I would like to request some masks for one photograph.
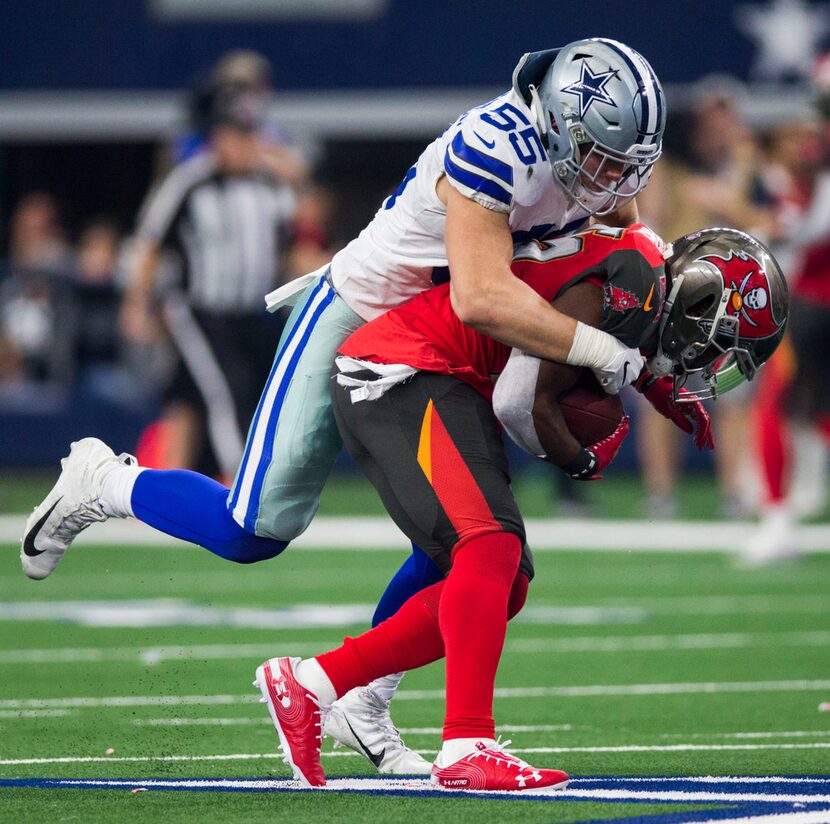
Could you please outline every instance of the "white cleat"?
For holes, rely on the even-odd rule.
[[[85,438],[71,444],[70,454],[61,461],[62,471],[55,486],[28,518],[21,544],[20,558],[24,573],[32,579],[41,580],[50,575],[75,537],[92,523],[105,521],[108,517],[100,502],[104,479],[116,466],[135,464],[135,458],[126,454],[117,455],[105,444],[97,438]]]
[[[324,732],[335,741],[335,747],[346,746],[365,756],[381,773],[408,775],[430,775],[432,765],[414,751],[406,747],[391,720],[388,703],[369,687],[361,687],[352,690],[333,704],[326,720]]]

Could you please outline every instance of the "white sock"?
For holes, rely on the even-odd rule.
[[[143,467],[124,465],[119,465],[114,467],[106,476],[103,481],[100,502],[105,513],[112,517],[124,518],[134,516],[131,503],[131,496],[135,482],[139,474],[144,471]]]
[[[377,679],[369,684],[368,686],[388,704],[392,699],[405,673],[400,672]]]
[[[302,660],[295,668],[295,676],[299,682],[317,697],[321,704],[329,707],[337,698],[336,691],[325,671],[314,658]]]
[[[482,742],[487,748],[496,744],[495,739],[479,738],[457,738],[457,739],[444,740],[441,752],[441,759],[444,766],[448,766],[470,754],[477,749],[476,744]]]

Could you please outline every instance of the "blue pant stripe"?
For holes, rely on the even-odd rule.
[[[228,509],[232,511],[236,506],[240,492],[242,478],[245,472],[250,456],[253,438],[253,434],[259,426],[262,411],[268,389],[280,365],[282,353],[289,347],[301,326],[305,316],[317,295],[326,283],[326,279],[322,277],[320,281],[310,294],[296,321],[293,325],[282,345],[277,352],[268,378],[261,394],[247,440],[241,463],[238,470],[234,488],[228,500]]]
[[[323,284],[329,290],[328,294],[321,300],[305,329],[302,337],[294,352],[276,396],[273,410],[267,422],[266,436],[254,479],[248,507],[245,517],[245,528],[254,533],[260,496],[266,472],[271,460],[274,440],[281,410],[290,384],[298,364],[317,322],[325,310],[335,298],[335,293],[324,280]]]

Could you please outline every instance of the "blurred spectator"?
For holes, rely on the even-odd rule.
[[[107,217],[98,217],[89,222],[81,233],[75,254],[70,311],[74,317],[73,354],[79,393],[94,403],[105,402],[111,406],[136,410],[147,406],[150,400],[146,385],[135,373],[135,366],[126,358],[125,343],[120,332],[118,318],[121,301],[121,291],[116,282],[121,240],[118,225]]]
[[[740,108],[743,93],[741,84],[728,78],[705,78],[698,87],[688,135],[687,157],[683,160],[665,157],[658,163],[653,180],[638,199],[643,217],[660,234],[668,240],[699,229],[715,226],[729,226],[747,231],[757,236],[767,237],[775,224],[760,176],[761,158],[759,145],[744,121]],[[722,517],[740,517],[748,515],[745,489],[747,474],[745,443],[750,389],[748,385],[718,399],[714,416],[717,448],[714,453],[722,501]],[[653,517],[674,517],[677,513],[676,488],[680,458],[678,433],[669,422],[644,406],[638,418],[640,458],[647,495],[646,512]]]
[[[116,362],[120,347],[120,337],[118,327],[118,309],[120,302],[120,294],[114,282],[119,251],[120,235],[116,224],[105,218],[99,218],[89,223],[80,236],[75,256],[75,298],[83,321],[80,325],[75,349],[81,370],[101,364],[112,364]]]
[[[813,123],[792,124],[775,132],[771,148],[770,189],[776,194],[776,248],[792,265],[789,346],[775,356],[762,374],[754,430],[761,465],[762,491],[761,522],[743,548],[743,561],[752,567],[794,558],[801,552],[794,523],[806,508],[804,499],[794,497],[794,470],[805,463],[803,450],[797,449],[796,438],[804,440],[810,430],[824,440],[825,449],[814,449],[807,460],[811,473],[813,508],[822,505],[820,484],[822,466],[815,463],[817,454],[822,462],[830,436],[830,392],[828,378],[827,353],[830,346],[830,121],[830,57],[818,63],[816,77],[817,109],[826,120],[818,130]]]
[[[121,313],[122,330],[134,341],[150,341],[155,334],[153,305],[165,251],[174,253],[179,265],[179,282],[164,290],[162,307],[165,325],[179,356],[179,366],[165,396],[163,466],[196,468],[205,473],[232,476],[241,457],[244,430],[253,415],[276,348],[280,330],[276,317],[265,315],[263,296],[280,281],[295,211],[295,196],[273,172],[259,130],[265,112],[257,95],[227,89],[215,95],[211,112],[208,147],[174,169],[148,199],[138,228],[135,270]],[[205,432],[209,448],[203,448]]]
[[[70,250],[65,231],[61,223],[57,203],[53,195],[43,192],[36,192],[25,196],[14,210],[10,222],[9,259],[13,270],[33,270],[41,272],[66,272],[69,265]]]
[[[9,260],[7,276],[0,284],[0,345],[4,394],[28,384],[69,385],[74,375],[73,346],[74,320],[69,298],[70,288],[67,276],[70,266],[70,253],[54,196],[43,192],[26,195],[16,207],[10,219]]]

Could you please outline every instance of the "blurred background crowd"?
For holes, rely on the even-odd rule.
[[[286,64],[281,49],[214,49],[215,59],[190,73],[190,86],[177,94],[163,139],[62,141],[59,135],[27,139],[25,132],[5,145],[0,173],[0,467],[53,465],[71,438],[95,432],[119,449],[137,451],[145,465],[190,467],[228,479],[237,460],[284,318],[264,313],[263,293],[322,265],[364,225],[437,129],[395,129],[404,108],[387,95],[376,105],[369,91],[356,112],[341,100],[339,111],[392,127],[364,133],[349,119],[335,139],[306,139],[304,116],[318,124],[338,115],[324,110],[325,95],[303,109],[295,75],[291,79],[294,108],[280,120],[281,74],[273,66]],[[734,74],[719,73],[729,62],[703,53],[695,58],[693,78],[666,83],[670,110],[664,154],[640,200],[641,217],[667,240],[706,226],[727,225],[756,234],[774,250],[790,282],[794,303],[790,339],[756,381],[716,402],[717,449],[712,462],[690,454],[672,424],[629,397],[635,436],[619,461],[622,469],[641,473],[640,513],[652,519],[677,517],[679,478],[689,469],[711,472],[720,490],[714,517],[747,518],[761,511],[765,540],[777,529],[772,551],[783,554],[794,548],[789,530],[795,517],[820,512],[824,507],[824,438],[830,433],[829,403],[819,378],[827,369],[830,306],[830,60],[822,57],[818,23],[809,41],[782,44],[776,53],[772,33],[752,51],[753,9],[772,20],[782,4],[804,16],[819,13],[803,0],[773,0],[750,8],[734,25],[745,29],[747,41],[737,50],[746,65]],[[667,61],[638,39],[607,25],[575,28],[570,36],[547,34],[526,51],[588,34],[619,36],[647,55],[662,78]],[[430,107],[450,93],[425,91],[405,112],[408,124],[419,119],[418,99],[427,124],[436,118]],[[375,26],[402,8],[402,3],[355,3]],[[562,511],[585,512],[579,490],[567,485],[554,492]],[[230,353],[229,363],[199,363],[200,338]],[[758,89],[771,82],[775,54],[782,55],[776,91],[759,107]],[[456,65],[460,72],[475,45],[462,40],[432,47],[459,51]],[[652,25],[655,42],[676,30],[668,11]],[[317,72],[315,60],[331,63],[336,44],[309,60],[306,72]],[[149,3],[148,9],[175,9],[176,3]],[[201,215],[199,223],[182,219],[186,209]],[[386,51],[386,62],[399,72],[394,52]],[[512,66],[521,51],[498,59]],[[396,84],[417,85],[410,72]],[[682,2],[672,14],[688,20]],[[297,5],[262,2],[263,9]],[[355,86],[373,82],[355,74]]]

